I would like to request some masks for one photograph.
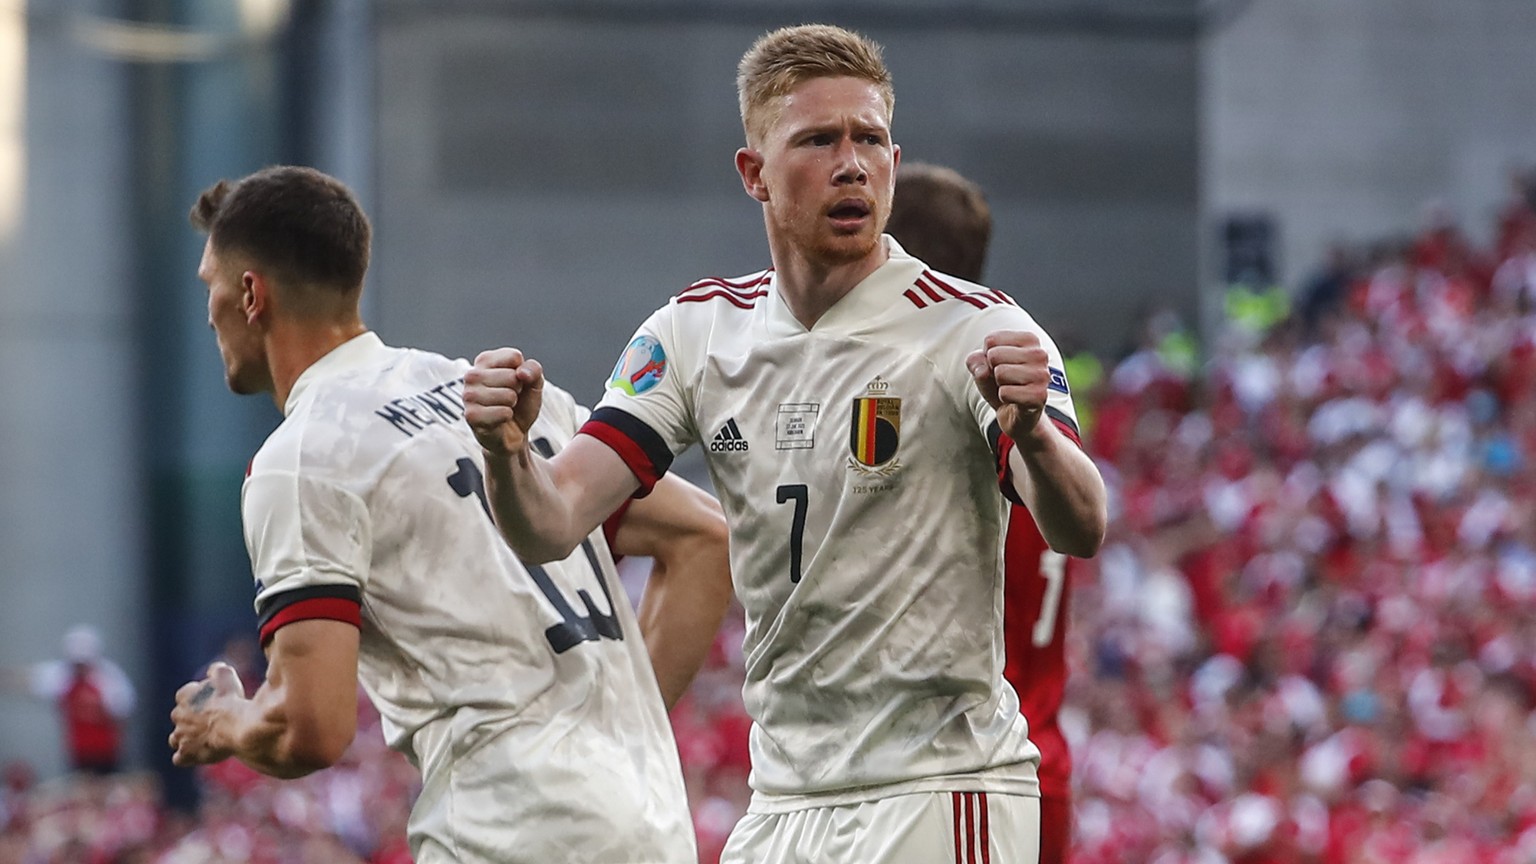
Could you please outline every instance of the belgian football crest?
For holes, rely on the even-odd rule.
[[[848,463],[850,470],[866,475],[888,476],[901,466],[896,456],[899,447],[900,429],[901,399],[889,394],[889,383],[877,376],[867,387],[865,393],[853,400],[849,442],[851,457]]]

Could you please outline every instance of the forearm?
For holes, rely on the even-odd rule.
[[[519,557],[534,564],[564,559],[569,555],[591,529],[579,531],[568,503],[556,485],[548,462],[527,450],[517,454],[501,455],[485,452],[486,468],[485,481],[489,507],[500,532]]]
[[[280,779],[295,779],[329,767],[329,763],[323,763],[302,759],[293,747],[291,734],[281,733],[270,735],[263,729],[247,727],[234,732],[237,742],[234,757],[259,773]]]
[[[521,558],[538,564],[565,558],[639,487],[639,481],[626,464],[609,446],[585,435],[578,435],[549,460],[534,454],[529,447],[502,456],[485,450],[487,503],[503,536]]]
[[[1050,547],[1055,551],[1076,557],[1088,558],[1096,554],[1102,543],[1107,524],[1107,495],[1103,479],[1090,457],[1047,418],[1042,418],[1035,432],[1016,442],[1009,456],[1014,488],[1031,513]]]
[[[639,606],[638,615],[644,639],[665,705],[670,710],[686,691],[708,655],[733,593],[726,545],[703,537],[675,543],[663,553],[658,554]]]
[[[210,664],[206,678],[180,687],[170,717],[174,727],[169,739],[177,766],[211,764],[235,757],[261,773],[285,779],[304,775],[336,763],[350,744],[356,731],[358,630],[355,623],[324,618],[302,619],[282,626],[270,640],[266,681],[249,700],[235,670],[224,661]]]
[[[313,728],[306,730],[303,723],[294,722],[294,714],[285,703],[281,690],[264,685],[251,700],[243,700],[211,717],[209,736],[212,747],[227,753],[260,773],[282,779],[297,778],[328,767],[336,761],[345,745],[338,750],[334,744],[327,747],[324,734]]]

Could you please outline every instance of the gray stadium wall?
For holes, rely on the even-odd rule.
[[[1426,204],[1435,200],[1448,206],[1473,236],[1486,240],[1497,204],[1507,196],[1509,168],[1536,162],[1536,2],[1517,0],[1255,0],[1232,23],[1204,40],[1201,52],[1204,240],[1213,243],[1219,220],[1231,213],[1266,212],[1278,227],[1277,260],[1281,282],[1294,288],[1317,265],[1330,241],[1369,241],[1421,227]]]
[[[717,15],[676,15],[678,3],[631,4],[634,14],[617,14],[614,4],[451,3],[427,13],[418,3],[385,2],[378,13],[378,184],[375,322],[386,338],[464,356],[505,343],[524,348],[582,400],[593,400],[621,347],[646,314],[698,277],[741,275],[768,266],[759,206],[744,194],[732,162],[742,138],[734,88],[735,63],[757,34],[807,18],[763,3],[711,4]],[[884,43],[897,85],[894,138],[906,158],[950,164],[983,184],[994,210],[995,230],[988,281],[1010,292],[1054,333],[1073,331],[1103,350],[1118,349],[1138,305],[1155,300],[1192,308],[1196,284],[1196,49],[1191,31],[1174,26],[1111,27],[995,11],[1050,4],[984,4],[995,12],[972,20],[938,3],[906,3],[903,14],[857,14],[857,4],[832,4],[831,22],[855,27]]]

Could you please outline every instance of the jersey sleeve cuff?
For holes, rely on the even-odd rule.
[[[670,467],[673,455],[661,437],[640,419],[619,409],[605,406],[594,411],[592,417],[578,430],[578,434],[586,434],[599,440],[617,453],[641,484],[634,497],[639,498],[649,494],[654,486]]]
[[[1046,416],[1055,422],[1056,426],[1076,444],[1081,448],[1082,444],[1080,433],[1077,424],[1073,418],[1065,412],[1057,408],[1047,405],[1045,409]]]
[[[995,419],[988,427],[987,432],[988,442],[995,457],[1000,491],[1010,503],[1020,506],[1025,506],[1016,489],[1009,457],[1015,445],[1011,438],[1002,432],[998,423]],[[1080,448],[1082,446],[1077,426],[1071,417],[1058,409],[1047,406],[1045,410],[1047,416],[1054,422],[1058,429]]]
[[[616,563],[623,558],[614,548],[614,543],[621,525],[634,499],[632,498],[627,500],[612,514],[605,520],[602,526],[604,538],[609,548],[610,554]]]
[[[355,585],[318,585],[273,594],[262,602],[258,620],[261,644],[265,646],[282,627],[298,621],[320,619],[339,621],[361,627],[361,592]]]
[[[987,432],[988,441],[995,458],[995,466],[997,471],[999,488],[1004,497],[1011,503],[1018,506],[1025,506],[1015,487],[1009,456],[1015,445],[1011,438],[1002,432],[998,423],[995,419],[988,427]]]

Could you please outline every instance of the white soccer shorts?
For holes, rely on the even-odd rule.
[[[1037,864],[1040,827],[1039,798],[972,791],[907,794],[855,804],[812,808],[777,814],[747,814],[736,824],[720,859],[721,864]]]

